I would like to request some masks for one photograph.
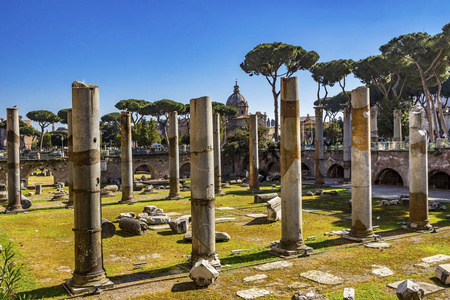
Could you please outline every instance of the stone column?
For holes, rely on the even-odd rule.
[[[20,162],[20,143],[19,120],[18,108],[7,108],[7,151],[8,189],[8,205],[6,209],[6,213],[12,213],[22,211],[21,198]]]
[[[214,143],[214,174],[215,182],[214,180],[215,190],[215,195],[218,196],[223,195],[222,193],[221,180],[222,182],[221,175],[221,156],[220,133],[220,114],[216,113],[213,116],[213,129],[214,137],[213,135]]]
[[[72,279],[67,282],[73,293],[79,293],[94,290],[94,286],[108,287],[113,285],[106,275],[103,265],[101,230],[101,220],[100,175],[100,147],[99,124],[99,90],[97,86],[76,81],[72,85],[72,102],[73,148],[73,185],[74,207],[74,225],[75,267]]]
[[[410,145],[409,146],[409,200],[409,210],[410,214],[409,221],[409,227],[416,229],[425,229],[430,228],[428,212],[428,167],[427,144],[427,135],[422,117],[425,115],[425,110],[421,107],[415,107],[410,111],[409,130]]]
[[[175,200],[184,198],[180,194],[179,171],[179,157],[178,134],[178,115],[176,111],[174,111],[169,113],[169,162],[170,184],[170,190],[169,195],[167,199]]]
[[[73,199],[73,145],[72,114],[72,109],[68,109],[67,112],[68,135],[68,169],[69,191],[69,197],[67,205],[68,208],[72,208],[74,204]]]
[[[191,208],[192,230],[192,242],[191,265],[194,265],[200,258],[205,259],[215,266],[221,266],[215,248],[215,205],[214,182],[214,161],[213,136],[212,105],[210,97],[203,97],[190,100],[191,134],[190,138],[191,144],[190,154],[191,166]]]
[[[364,87],[360,87],[352,91],[352,113],[351,118],[352,136],[351,159],[352,163],[351,174],[352,196],[352,227],[348,238],[358,241],[373,239],[372,220],[372,203],[371,180],[370,124],[370,97],[369,89]]]
[[[250,193],[256,193],[260,192],[259,185],[259,175],[258,171],[259,169],[258,146],[258,119],[257,115],[249,115],[249,188]]]
[[[344,174],[344,182],[350,182],[351,176],[351,107],[348,107],[344,109],[344,113],[343,136],[343,154]]]
[[[394,116],[394,134],[393,141],[397,142],[401,142],[402,140],[402,133],[401,114],[401,110],[394,110],[393,114]]]
[[[324,162],[323,157],[324,153],[323,144],[323,106],[315,107],[315,165],[315,186],[322,186],[324,183],[323,166]]]
[[[281,79],[281,104],[280,108],[281,126],[280,156],[281,162],[281,211],[282,235],[279,245],[272,247],[272,251],[276,254],[285,256],[296,255],[305,255],[313,249],[306,246],[303,239],[302,222],[302,203],[301,168],[300,135],[300,125],[298,81],[297,77],[284,78]]]
[[[121,114],[121,183],[122,197],[119,203],[135,203],[133,192],[134,175],[132,163],[132,145],[131,122],[131,111],[122,111]]]
[[[370,119],[371,137],[371,142],[375,142],[374,143],[378,142],[377,119],[378,113],[378,109],[376,106],[372,106],[370,110]]]

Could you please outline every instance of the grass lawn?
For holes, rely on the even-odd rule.
[[[396,223],[408,221],[408,206],[380,207],[380,199],[373,198],[373,225],[380,226],[376,232],[390,240],[392,247],[384,250],[366,248],[334,236],[325,236],[324,233],[351,227],[351,220],[347,218],[351,213],[348,203],[351,195],[339,189],[339,195],[303,196],[303,235],[307,245],[315,249],[316,255],[289,260],[294,266],[284,269],[261,272],[250,265],[281,259],[268,253],[271,241],[279,240],[281,236],[281,222],[269,223],[266,218],[250,218],[247,214],[266,213],[266,205],[253,203],[253,196],[247,193],[244,187],[234,185],[224,190],[226,196],[216,198],[216,208],[233,207],[232,211],[216,209],[216,218],[235,218],[216,224],[216,231],[227,232],[231,237],[231,241],[215,244],[223,267],[218,281],[207,289],[194,288],[185,268],[191,251],[191,244],[183,241],[183,234],[173,234],[170,229],[150,230],[141,236],[133,236],[119,229],[116,218],[122,212],[141,213],[145,205],[154,205],[168,213],[190,214],[190,192],[182,192],[183,200],[164,200],[169,191],[161,190],[158,194],[146,195],[134,194],[138,202],[132,205],[119,204],[120,192],[114,197],[102,198],[102,213],[104,218],[115,222],[118,231],[114,237],[103,241],[104,264],[108,277],[118,286],[129,282],[138,283],[159,278],[163,281],[142,286],[138,293],[126,294],[123,299],[225,299],[236,298],[236,291],[254,287],[267,289],[272,292],[268,299],[289,299],[297,289],[289,288],[290,284],[297,282],[306,284],[305,289],[316,290],[330,299],[342,299],[343,287],[354,287],[357,299],[396,299],[395,290],[388,288],[385,284],[409,278],[437,283],[433,276],[434,268],[422,269],[413,266],[424,257],[439,254],[450,254],[450,223],[446,217],[446,212],[430,212],[431,224],[436,224],[442,229],[436,234],[417,234],[400,228]],[[17,287],[19,292],[33,295],[36,299],[63,298],[67,296],[60,284],[66,279],[70,279],[74,264],[73,209],[65,209],[63,202],[51,201],[53,186],[46,186],[42,195],[28,196],[34,204],[27,214],[10,215],[0,214],[0,244],[5,245],[11,242],[18,261],[24,264],[24,278]],[[314,268],[344,278],[344,283],[336,286],[316,284],[298,275]],[[370,274],[370,268],[374,264],[388,266],[395,275],[383,278]],[[242,278],[261,273],[267,274],[268,278],[259,282],[245,283]],[[446,299],[446,290],[428,296],[427,298]],[[120,299],[107,296],[111,292],[105,292],[101,299]],[[261,189],[270,193],[271,183]],[[126,292],[122,289],[114,292],[116,296]],[[238,255],[231,252],[237,249],[244,249]],[[139,262],[146,262],[139,266],[132,265]],[[40,180],[47,177],[33,176]],[[304,194],[310,187],[304,186]],[[181,278],[171,279],[173,275]],[[306,239],[315,235],[315,239]]]

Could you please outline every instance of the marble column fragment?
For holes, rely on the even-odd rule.
[[[372,203],[371,180],[370,124],[370,97],[369,89],[364,87],[360,87],[352,91],[352,109],[351,120],[352,134],[351,159],[352,163],[351,174],[352,196],[352,225],[349,237],[354,240],[361,241],[368,239],[373,239],[372,220]]]
[[[180,195],[179,162],[179,156],[178,133],[178,115],[176,111],[174,111],[169,113],[169,164],[170,184],[170,188],[169,195],[167,199],[175,200],[184,198]]]
[[[214,181],[214,160],[213,137],[212,106],[211,97],[203,97],[190,100],[191,131],[190,140],[191,148],[190,152],[191,168],[191,200],[192,242],[191,265],[193,265],[200,259],[206,259],[214,266],[220,266],[220,262],[215,247],[215,204]]]
[[[7,161],[8,183],[8,205],[6,209],[6,213],[11,213],[18,212],[23,210],[21,203],[21,193],[20,170],[20,143],[19,120],[18,108],[7,108]]]
[[[348,107],[344,109],[343,133],[343,154],[344,174],[344,182],[350,182],[351,178],[351,107]]]
[[[303,239],[302,220],[302,195],[301,176],[300,125],[298,79],[297,77],[281,78],[281,104],[280,108],[281,130],[280,150],[281,172],[281,219],[282,231],[279,245],[272,247],[272,251],[276,254],[285,256],[296,255],[305,255],[313,249],[306,246]]]
[[[218,196],[223,195],[222,193],[221,180],[222,182],[221,173],[221,156],[220,133],[220,114],[216,113],[213,116],[213,131],[214,137],[213,135],[214,143],[214,177],[215,195]]]
[[[409,176],[410,180],[409,185],[409,210],[410,214],[409,219],[409,227],[416,229],[427,229],[430,227],[428,211],[428,166],[427,143],[427,135],[423,121],[423,116],[426,114],[424,108],[420,107],[415,107],[410,111],[409,128],[409,136],[410,140],[409,151]]]
[[[402,141],[402,133],[401,114],[401,110],[394,110],[393,114],[394,118],[394,134],[393,141],[399,142]]]
[[[371,138],[371,142],[375,142],[374,143],[378,141],[378,134],[377,127],[378,129],[377,123],[378,109],[376,106],[372,106],[370,110],[370,120]]]
[[[134,175],[132,163],[132,145],[131,122],[131,111],[122,111],[121,114],[121,183],[122,197],[119,203],[133,203],[137,202],[134,198],[133,191]]]
[[[113,285],[106,275],[103,265],[103,260],[101,230],[101,224],[102,220],[101,211],[100,184],[100,151],[99,116],[99,88],[95,85],[74,81],[72,85],[72,107],[73,143],[73,185],[74,207],[74,226],[75,268],[72,279],[67,282],[73,293],[79,293],[94,290],[94,286],[109,287]]]
[[[315,109],[315,167],[315,186],[322,186],[324,183],[323,167],[324,163],[323,135],[323,106],[316,106]]]
[[[258,119],[257,115],[249,115],[249,191],[252,193],[256,193],[260,192],[259,185],[259,174],[258,172],[259,168],[258,145]]]
[[[67,112],[68,135],[68,169],[69,191],[69,197],[67,205],[68,208],[72,208],[74,204],[73,203],[73,149],[73,145],[72,114],[72,109],[68,109]]]

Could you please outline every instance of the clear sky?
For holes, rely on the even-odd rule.
[[[100,86],[100,115],[116,111],[115,105],[119,100],[132,98],[153,101],[167,98],[187,104],[192,97],[209,96],[215,101],[224,103],[231,94],[236,79],[244,96],[249,104],[249,112],[264,111],[273,119],[273,100],[270,88],[265,78],[260,76],[249,77],[239,66],[248,51],[260,43],[281,42],[301,46],[306,50],[315,50],[320,56],[320,63],[341,58],[357,60],[379,53],[379,47],[398,35],[422,31],[435,34],[441,31],[442,26],[450,22],[450,0],[328,1],[206,0],[112,0],[78,1],[56,0],[0,0],[0,117],[6,118],[6,109],[18,104],[20,116],[30,111],[44,109],[56,113],[61,109],[71,107],[71,83],[76,80]],[[317,86],[308,71],[295,74],[299,77],[301,115],[313,114],[313,103],[316,98]],[[347,84],[349,90],[361,85],[351,74]],[[329,95],[337,94],[340,90],[333,88]]]

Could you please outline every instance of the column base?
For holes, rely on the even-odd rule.
[[[174,195],[169,194],[169,196],[164,199],[168,200],[177,200],[184,199],[183,195],[182,197],[180,193],[176,193],[178,194],[172,194]]]
[[[408,226],[409,229],[416,230],[429,230],[433,227],[432,226],[429,222],[429,220],[425,220],[427,221],[410,221],[407,226]]]
[[[215,191],[215,195],[216,197],[221,196],[225,196],[226,194],[221,191],[217,191],[216,193]]]
[[[190,264],[192,267],[199,259],[203,259],[208,260],[211,265],[216,268],[221,267],[221,264],[217,253],[214,254],[209,256],[205,255],[195,254],[191,253]]]
[[[309,255],[313,250],[314,249],[305,245],[304,248],[292,250],[284,249],[280,248],[280,245],[274,245],[269,252],[274,255],[277,256],[286,258],[289,257],[309,256]]]
[[[249,193],[258,194],[256,193],[260,193],[262,192],[259,188],[255,189],[257,188],[251,188],[247,190]]]
[[[105,280],[102,281],[98,283],[95,283],[95,282],[88,286],[77,286],[73,285],[72,279],[70,280],[66,280],[63,284],[72,295],[76,295],[86,293],[91,293],[99,289],[106,289],[114,287],[114,283],[107,278],[105,276]]]
[[[133,204],[138,202],[133,198],[128,198],[130,199],[122,199],[117,203],[122,204]]]
[[[14,205],[6,207],[6,209],[5,213],[7,214],[22,213],[26,211],[27,210],[24,210],[21,204],[17,205]]]
[[[365,237],[361,237],[348,235],[343,235],[342,238],[344,238],[344,239],[356,242],[365,243],[378,240],[376,239],[378,238],[374,235]]]

